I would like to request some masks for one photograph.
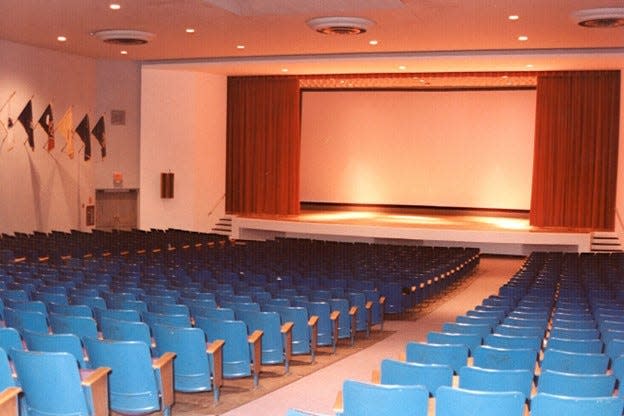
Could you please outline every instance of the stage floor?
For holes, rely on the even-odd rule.
[[[337,209],[335,210],[303,210],[299,215],[269,216],[237,216],[233,218],[233,237],[239,239],[264,240],[278,237],[309,238],[337,241],[359,241],[375,243],[392,243],[426,245],[477,247],[485,253],[499,254],[526,255],[533,251],[569,251],[580,252],[589,251],[591,234],[578,230],[556,230],[532,227],[529,223],[528,213],[484,211],[422,210],[415,212],[401,211],[350,209]]]

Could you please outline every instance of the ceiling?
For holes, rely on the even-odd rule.
[[[624,68],[624,27],[588,29],[577,25],[572,16],[578,10],[600,8],[623,8],[623,0],[200,0],[0,0],[0,15],[4,16],[0,31],[0,39],[97,58],[131,60],[153,63],[174,63],[175,67],[229,74],[298,74],[383,72],[510,71],[568,69]],[[306,21],[321,16],[358,16],[375,22],[366,33],[358,35],[326,35],[318,33],[307,26]],[[151,32],[156,36],[145,45],[123,46],[106,44],[91,34],[102,29],[127,29]],[[111,1],[120,4],[119,11],[108,8]],[[56,41],[58,35],[66,36],[67,42]],[[520,35],[528,36],[528,41],[517,40]],[[509,20],[510,14],[519,16],[518,20]],[[186,33],[186,28],[194,28],[194,33]],[[369,45],[370,40],[378,40],[376,45]]]

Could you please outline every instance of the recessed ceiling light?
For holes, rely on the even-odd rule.
[[[397,69],[402,70],[406,70],[407,67],[405,65],[401,65],[397,67],[399,68]]]
[[[378,41],[376,40],[370,40],[369,43],[370,45],[374,46],[378,44]]]
[[[503,75],[502,77],[503,79],[507,79],[508,77],[508,75]]]
[[[533,68],[534,65],[532,64],[527,64],[526,67],[529,68]]]
[[[508,18],[509,20],[514,21],[515,21],[519,20],[519,16],[517,15],[509,15]]]
[[[65,36],[61,35],[59,36],[57,36],[57,41],[62,42],[68,41],[67,40],[67,38]]]
[[[281,72],[288,72],[288,68],[283,68],[282,67]]]
[[[195,29],[193,28],[187,28],[186,27],[185,32],[190,34],[195,33]]]
[[[121,7],[121,5],[116,3],[113,3],[109,5],[109,8],[112,10],[119,10]]]
[[[624,8],[600,8],[596,9],[592,9],[580,10],[572,14],[572,16],[580,26],[591,28],[615,28],[624,26]]]
[[[524,35],[520,35],[519,37],[518,35],[518,40],[521,41],[528,41],[528,36]]]
[[[120,53],[120,54],[125,55],[129,54],[127,53],[129,52],[125,50],[121,50]]]
[[[239,44],[235,47],[238,49],[245,49],[245,45],[241,44]]]

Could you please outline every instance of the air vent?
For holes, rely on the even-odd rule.
[[[97,38],[107,43],[122,45],[140,45],[145,44],[155,37],[154,33],[134,30],[103,30],[92,33]]]
[[[353,35],[365,33],[374,23],[373,21],[367,19],[355,17],[319,17],[307,21],[308,26],[319,33],[326,34],[349,35]]]
[[[591,9],[581,10],[574,13],[573,17],[580,26],[591,28],[612,28],[624,26],[624,8],[601,8],[597,9]]]

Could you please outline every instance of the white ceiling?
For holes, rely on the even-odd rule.
[[[96,58],[137,60],[152,63],[170,62],[184,68],[230,74],[260,74],[281,73],[286,67],[289,73],[361,73],[365,72],[516,71],[530,70],[624,68],[624,28],[590,29],[577,26],[572,16],[574,12],[583,9],[624,7],[624,0],[135,0],[0,0],[0,39],[73,53]],[[317,16],[360,16],[376,22],[365,34],[349,36],[319,34],[308,27],[306,21]],[[155,38],[146,45],[124,47],[106,44],[91,35],[102,29],[128,29],[154,32]],[[111,10],[108,4],[114,1],[122,6],[120,10]],[[61,43],[56,40],[58,35],[65,35],[68,41]],[[518,21],[509,21],[508,15],[519,15]],[[528,41],[518,41],[520,35],[528,35]],[[184,29],[194,27],[195,33],[187,34]],[[368,44],[373,38],[379,42],[375,47]],[[245,49],[237,49],[236,45],[245,45]],[[128,55],[119,55],[126,48]]]

